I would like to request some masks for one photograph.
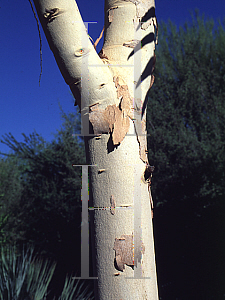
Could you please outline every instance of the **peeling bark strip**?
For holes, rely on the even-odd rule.
[[[150,201],[151,207],[151,214],[153,220],[153,214],[154,216],[153,212],[154,206],[152,197],[151,192],[151,181],[149,181],[148,185],[148,189]]]
[[[131,48],[134,48],[140,43],[142,42],[139,40],[133,40],[123,43],[123,46]]]
[[[137,13],[137,17],[140,18],[141,18],[146,15],[150,10],[151,14],[150,16],[151,18],[155,16],[155,14],[154,1],[152,0],[144,0],[146,1],[140,0],[125,0],[123,1],[130,2],[131,2],[135,4],[136,5]],[[145,22],[144,28],[142,26],[142,29],[145,29],[148,27],[151,22],[149,17],[149,21],[148,19],[147,22]],[[154,12],[151,11],[154,9]]]
[[[130,114],[129,113],[132,107],[132,103],[128,88],[128,86],[126,85],[120,85],[119,82],[119,77],[115,77],[114,75],[113,80],[115,84],[116,89],[117,87],[117,98],[120,99],[121,97],[120,107],[123,112],[125,112],[126,116]]]
[[[108,20],[110,24],[113,20],[114,9],[117,9],[119,7],[117,6],[113,7],[108,10]]]
[[[99,37],[98,37],[94,43],[94,47],[96,51],[96,49],[97,45],[101,39],[102,38],[105,27],[104,25],[103,28],[101,32]]]
[[[118,99],[121,99],[119,106],[114,105],[110,105],[105,109],[99,109],[98,104],[97,104],[88,108],[90,109],[89,115],[89,119],[93,127],[94,133],[97,135],[111,132],[112,136],[113,144],[116,145],[120,144],[123,140],[130,127],[130,122],[129,118],[132,105],[130,96],[127,85],[119,85],[119,78],[114,77],[113,80],[117,89],[117,95]]]
[[[129,123],[129,119],[126,115],[125,112],[115,105],[110,105],[104,110],[100,109],[99,110],[97,106],[94,111],[91,107],[90,109],[91,111],[89,114],[89,119],[93,127],[94,133],[94,134],[98,135],[100,134],[112,132],[112,136],[113,144],[117,146],[120,142],[121,143],[129,129],[130,124]]]
[[[153,201],[151,193],[151,184],[152,172],[153,174],[155,167],[153,166],[149,166],[151,165],[147,164],[146,167],[144,174],[144,179],[148,184],[148,189],[150,201],[151,207],[151,211],[152,217],[153,219],[153,210],[154,208]]]
[[[119,84],[119,77],[113,77],[114,84],[117,90],[117,98],[121,100],[119,106],[114,105],[110,105],[105,109],[99,109],[98,103],[89,107],[90,110],[89,115],[89,120],[93,126],[94,134],[99,135],[106,133],[112,133],[112,140],[114,145],[120,144],[123,140],[130,127],[130,119],[132,119],[134,123],[135,129],[137,135],[137,139],[139,144],[139,151],[140,157],[144,163],[148,163],[147,150],[146,125],[145,118],[141,119],[141,116],[136,115],[137,118],[134,119],[134,110],[132,101],[129,93],[128,86],[126,85]]]
[[[150,74],[152,75],[155,68],[156,60],[156,56],[154,52],[154,56],[152,62]]]
[[[46,11],[44,15],[43,15],[44,17],[48,22],[52,22],[59,14],[60,13],[59,8],[54,8],[50,9],[45,9],[45,11]]]
[[[147,164],[146,167],[144,174],[144,177],[145,181],[150,180],[151,181],[152,174],[155,168],[154,166],[151,166]]]
[[[116,205],[114,196],[112,195],[111,194],[110,201],[110,211],[112,215],[115,215],[115,209]]]
[[[115,250],[116,254],[115,260],[116,264],[116,269],[123,272],[125,268],[125,264],[129,266],[133,266],[136,265],[134,261],[134,257],[133,238],[133,234],[131,235],[122,235],[120,239],[116,238],[114,243],[114,247],[113,250]],[[140,262],[140,259],[145,250],[145,248],[143,244],[138,249],[138,259]]]
[[[118,238],[115,239],[113,251],[114,249],[116,253],[115,262],[116,260],[116,267],[118,270],[123,272],[123,271],[125,268],[125,264],[131,266],[135,265],[134,264],[133,255],[133,236],[131,235],[122,235],[121,238],[117,239]]]
[[[151,89],[152,86],[154,82],[155,78],[155,76],[153,75],[151,75],[151,80],[149,89]]]
[[[146,123],[145,118],[141,119],[142,118],[138,117],[132,122],[134,122],[136,134],[137,135],[137,139],[139,144],[139,153],[141,160],[147,164],[148,164],[148,159],[147,142],[147,138]]]
[[[114,128],[112,136],[113,144],[116,145],[117,145],[122,142],[125,136],[128,131],[130,126],[130,122],[128,117],[124,111],[119,109],[119,107],[116,107],[115,112],[115,119]]]
[[[100,55],[98,56],[102,59],[104,59],[108,60],[108,57],[104,54],[103,50],[101,50],[98,55]]]
[[[93,127],[94,134],[99,135],[100,135],[103,133],[109,133],[110,131],[110,125],[107,114],[106,110],[99,110],[98,108],[94,110],[91,108],[90,107],[89,120]]]

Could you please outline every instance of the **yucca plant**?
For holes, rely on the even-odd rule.
[[[22,253],[18,254],[16,247],[9,246],[4,248],[3,245],[1,249],[0,266],[0,300],[42,300],[46,299],[48,287],[54,273],[56,263],[48,260],[44,260],[34,255],[34,249],[30,246],[27,250],[23,249]],[[56,300],[90,300],[94,299],[92,296],[92,292],[88,292],[88,288],[83,288],[84,284],[78,280],[75,284],[73,277],[66,277],[64,287],[61,296]]]
[[[61,296],[57,299],[60,300],[75,300],[73,299],[80,300],[92,300],[94,299],[93,294],[93,292],[88,292],[88,287],[84,288],[82,292],[82,290],[84,283],[81,283],[79,279],[78,279],[76,283],[74,283],[75,278],[74,280],[72,277],[66,277],[64,287]]]
[[[15,247],[2,247],[1,250],[0,274],[0,296],[1,300],[22,300],[26,299],[28,295],[26,294],[25,287],[26,276],[32,259],[33,249],[26,250],[28,251],[23,250],[21,255],[18,255]]]
[[[8,247],[2,247],[1,251],[0,272],[0,300],[29,300],[33,299],[38,300],[43,300],[47,293],[47,289],[54,272],[56,264],[48,261],[44,261],[40,259],[33,255],[34,249],[31,247],[26,250],[24,248],[19,256],[15,247],[10,246]]]
[[[38,258],[35,258],[35,259],[31,264],[28,270],[27,277],[26,286],[26,290],[29,295],[30,295],[31,299],[40,300],[44,299],[44,298],[47,294],[47,289],[55,270],[56,264],[55,262],[51,262],[47,260],[43,260]]]

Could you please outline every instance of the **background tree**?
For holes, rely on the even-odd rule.
[[[0,173],[3,179],[1,194],[2,216],[7,218],[2,226],[2,230],[4,234],[4,239],[11,243],[15,243],[23,248],[24,244],[31,243],[35,248],[35,252],[40,253],[48,259],[53,259],[58,262],[50,289],[54,291],[54,296],[59,295],[63,286],[66,274],[80,275],[80,249],[81,199],[80,191],[81,189],[81,168],[74,168],[72,164],[80,164],[85,163],[84,144],[72,135],[79,131],[79,116],[74,114],[67,115],[62,112],[62,117],[64,121],[62,128],[51,143],[47,143],[36,132],[27,136],[23,134],[24,142],[19,142],[10,134],[6,134],[3,138],[2,142],[9,146],[11,151],[7,159],[2,162],[2,170],[4,166],[4,172]],[[49,295],[53,298],[53,294]]]
[[[155,70],[155,82],[150,94],[147,118],[147,126],[149,135],[148,144],[150,161],[155,167],[152,188],[153,198],[155,202],[154,225],[155,230],[156,252],[159,280],[159,292],[162,299],[222,299],[224,292],[224,238],[224,207],[225,187],[224,183],[225,169],[225,104],[224,100],[225,92],[225,35],[224,28],[221,23],[215,25],[213,20],[205,20],[197,14],[192,16],[192,22],[186,24],[178,29],[172,22],[160,24],[159,44],[157,48],[157,62]]]
[[[18,161],[16,157],[11,157],[7,159],[0,158],[0,163],[0,244],[3,245],[7,243],[6,233],[5,230],[5,226],[11,214],[10,210],[8,209],[15,200],[19,199],[22,191],[22,187],[20,179],[20,172],[18,166]]]

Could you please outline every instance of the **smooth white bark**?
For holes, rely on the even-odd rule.
[[[81,109],[83,119],[85,123],[89,114],[96,135],[86,137],[86,150],[89,164],[94,165],[91,169],[91,178],[92,204],[96,209],[90,213],[92,222],[92,231],[94,242],[95,271],[98,278],[96,282],[96,299],[158,299],[153,235],[150,202],[147,182],[144,179],[144,172],[148,161],[145,152],[147,148],[145,135],[145,112],[142,119],[141,110],[151,83],[151,67],[150,60],[154,61],[154,41],[150,38],[155,29],[156,21],[154,15],[148,12],[154,11],[154,0],[105,0],[105,37],[104,44],[100,57],[96,52],[88,37],[77,6],[75,0],[34,0],[38,15],[51,49],[65,81],[70,87]],[[129,266],[123,258],[125,270],[119,270],[115,262],[115,241],[124,242],[123,235],[134,237],[134,266]],[[147,14],[148,18],[145,24],[141,24],[141,18]],[[112,198],[116,207],[112,213]],[[87,134],[87,126],[83,129]],[[119,263],[118,255],[116,262]]]

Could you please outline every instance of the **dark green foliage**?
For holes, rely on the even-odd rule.
[[[3,138],[3,142],[11,148],[12,152],[6,160],[2,161],[4,172],[4,184],[5,188],[1,188],[1,204],[4,208],[1,215],[8,218],[3,227],[4,232],[4,237],[7,241],[21,245],[25,243],[32,243],[46,258],[52,258],[57,261],[57,265],[55,276],[64,277],[68,273],[80,272],[80,264],[81,234],[80,230],[81,218],[81,167],[73,167],[72,164],[85,164],[85,157],[83,141],[78,141],[77,137],[73,136],[77,123],[78,115],[71,114],[67,115],[63,113],[64,122],[63,127],[58,133],[55,140],[50,143],[46,143],[37,133],[33,133],[27,136],[23,133],[24,142],[19,142],[10,134],[6,134]],[[17,181],[15,188],[10,185],[13,181]],[[56,290],[62,288],[62,284],[57,284]],[[9,164],[11,169],[6,169]]]
[[[159,289],[162,300],[173,299],[220,299],[224,293],[224,268],[225,264],[221,257],[225,248],[224,241],[225,185],[225,54],[225,34],[224,27],[220,24],[216,26],[212,20],[206,21],[197,14],[193,17],[192,24],[186,24],[178,29],[171,21],[168,25],[162,22],[159,26],[159,44],[156,49],[157,58],[155,72],[155,82],[150,92],[147,117],[149,158],[150,164],[155,166],[152,182],[152,190],[155,207],[154,222],[157,264],[159,277]]]
[[[161,174],[154,182],[153,191],[156,202],[185,200],[185,198],[195,197],[208,198],[212,204],[211,198],[215,199],[224,194],[224,175],[225,157],[224,153],[225,139],[225,54],[224,50],[225,34],[222,26],[214,27],[213,21],[205,21],[197,15],[197,19],[193,19],[193,24],[185,24],[184,28],[177,29],[172,23],[168,24],[162,23],[160,27],[159,44],[156,52],[157,56],[157,62],[155,72],[155,82],[150,93],[150,99],[148,107],[148,132],[151,136],[149,140],[149,155],[151,163],[156,166],[155,175]],[[177,191],[174,194],[174,183]],[[163,191],[159,186],[164,187]],[[187,185],[188,189],[184,190]]]
[[[16,201],[20,198],[22,191],[22,187],[20,177],[20,171],[17,164],[17,158],[12,157],[5,159],[1,158],[0,161],[0,243],[5,244],[6,242],[6,237],[5,226],[11,214],[9,207]]]
[[[77,212],[80,208],[81,171],[79,167],[73,167],[72,164],[85,164],[84,152],[82,143],[78,143],[77,139],[73,137],[70,126],[69,117],[63,115],[66,120],[64,124],[64,129],[59,132],[57,140],[47,143],[36,133],[31,134],[27,137],[24,133],[24,142],[18,143],[11,134],[5,135],[4,142],[15,152],[11,155],[14,159],[14,166],[15,170],[19,169],[21,185],[16,198],[11,199],[10,210],[11,214],[7,226],[11,226],[10,231],[11,238],[17,241],[25,239],[28,241],[33,242],[41,248],[52,247],[48,251],[52,252],[58,242],[57,249],[62,242],[64,232],[68,226],[79,227],[75,224],[74,215],[80,215]],[[5,195],[2,200],[8,199],[9,196]],[[10,198],[12,193],[10,192]]]
[[[55,269],[55,263],[51,263],[50,261],[44,261],[38,258],[33,255],[35,249],[31,248],[27,249],[28,250],[23,249],[20,255],[15,247],[8,246],[10,247],[1,247],[0,268],[0,300],[32,300],[30,299],[42,300],[47,294],[47,289]]]

